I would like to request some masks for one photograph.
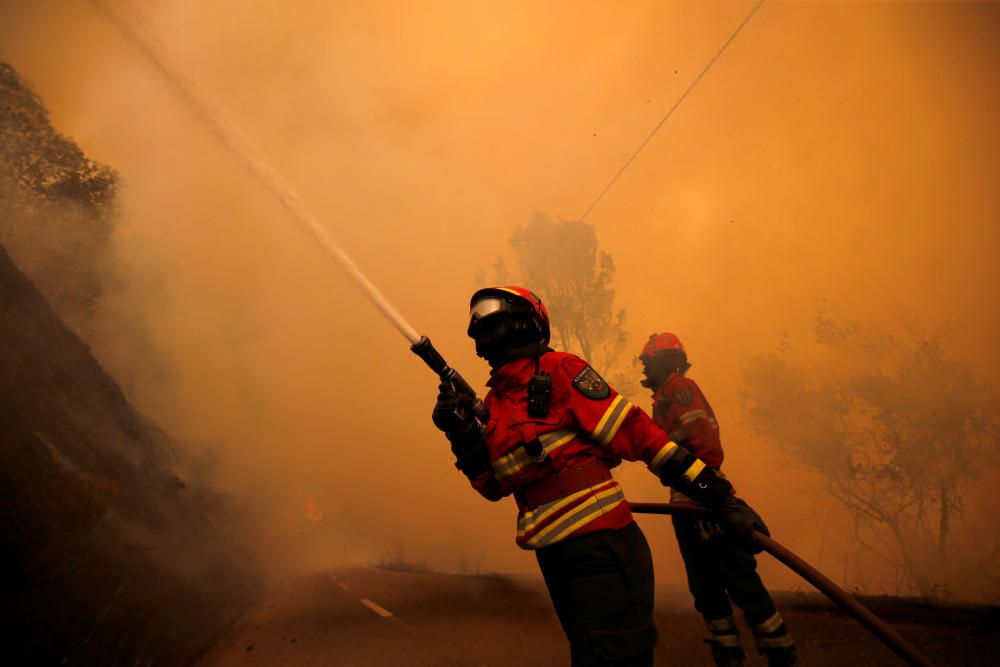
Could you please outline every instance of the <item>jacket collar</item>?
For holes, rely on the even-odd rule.
[[[654,397],[662,397],[666,395],[670,392],[670,386],[678,379],[684,376],[683,372],[672,371],[654,392]]]
[[[535,356],[524,357],[516,358],[493,370],[486,386],[497,391],[504,391],[511,388],[517,384],[526,382],[524,378],[534,372]]]

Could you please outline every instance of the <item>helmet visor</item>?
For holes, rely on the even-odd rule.
[[[501,312],[507,309],[507,305],[505,300],[498,297],[486,297],[475,302],[470,309],[470,324],[476,321],[496,313]]]

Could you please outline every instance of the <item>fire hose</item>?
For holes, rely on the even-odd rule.
[[[755,530],[753,535],[762,549],[800,576],[831,600],[842,610],[854,618],[889,648],[909,664],[924,667],[930,667],[930,660],[871,611],[857,600],[812,566],[769,536]],[[643,514],[711,516],[712,511],[707,508],[688,504],[668,503],[630,503],[633,512]]]

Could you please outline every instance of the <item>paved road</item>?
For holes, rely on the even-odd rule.
[[[355,567],[289,582],[277,588],[221,634],[208,652],[196,663],[196,667],[303,666],[352,665],[366,666],[481,667],[568,665],[567,646],[540,581],[412,573]],[[786,595],[778,601],[799,642],[802,664],[813,667],[850,665],[854,667],[901,664],[851,619],[812,599]],[[937,665],[988,665],[997,648],[995,625],[985,627],[980,620],[964,625],[945,612],[918,619],[905,610],[896,618],[887,618],[896,629],[927,651]],[[661,637],[656,665],[708,667],[711,663],[701,638],[705,635],[699,618],[692,610],[685,590],[658,590],[656,618]],[[759,656],[751,655],[746,666],[764,665]],[[744,646],[751,647],[744,630]]]
[[[529,583],[519,584],[504,579],[407,573],[359,567],[320,575],[282,585],[231,626],[207,654],[197,663],[197,667],[224,667],[258,665],[411,665],[460,666],[564,665],[565,648],[560,628],[541,590]]]

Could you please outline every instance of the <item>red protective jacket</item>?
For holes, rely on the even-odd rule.
[[[487,499],[494,500],[513,494],[518,504],[517,544],[526,549],[542,548],[567,538],[602,529],[621,529],[633,520],[621,487],[607,472],[623,460],[645,462],[654,474],[677,446],[652,421],[646,413],[629,403],[578,357],[568,353],[548,352],[539,357],[526,357],[509,362],[493,372],[485,400],[490,417],[484,434],[493,470],[471,481],[474,488]],[[534,418],[527,413],[527,384],[538,370],[551,374],[552,390],[548,416]],[[693,479],[703,466],[696,463],[683,474]]]
[[[704,395],[694,381],[678,372],[670,374],[653,395],[653,421],[675,441],[684,447],[710,467],[717,470],[721,467],[724,455],[720,438],[719,427],[712,409]]]

